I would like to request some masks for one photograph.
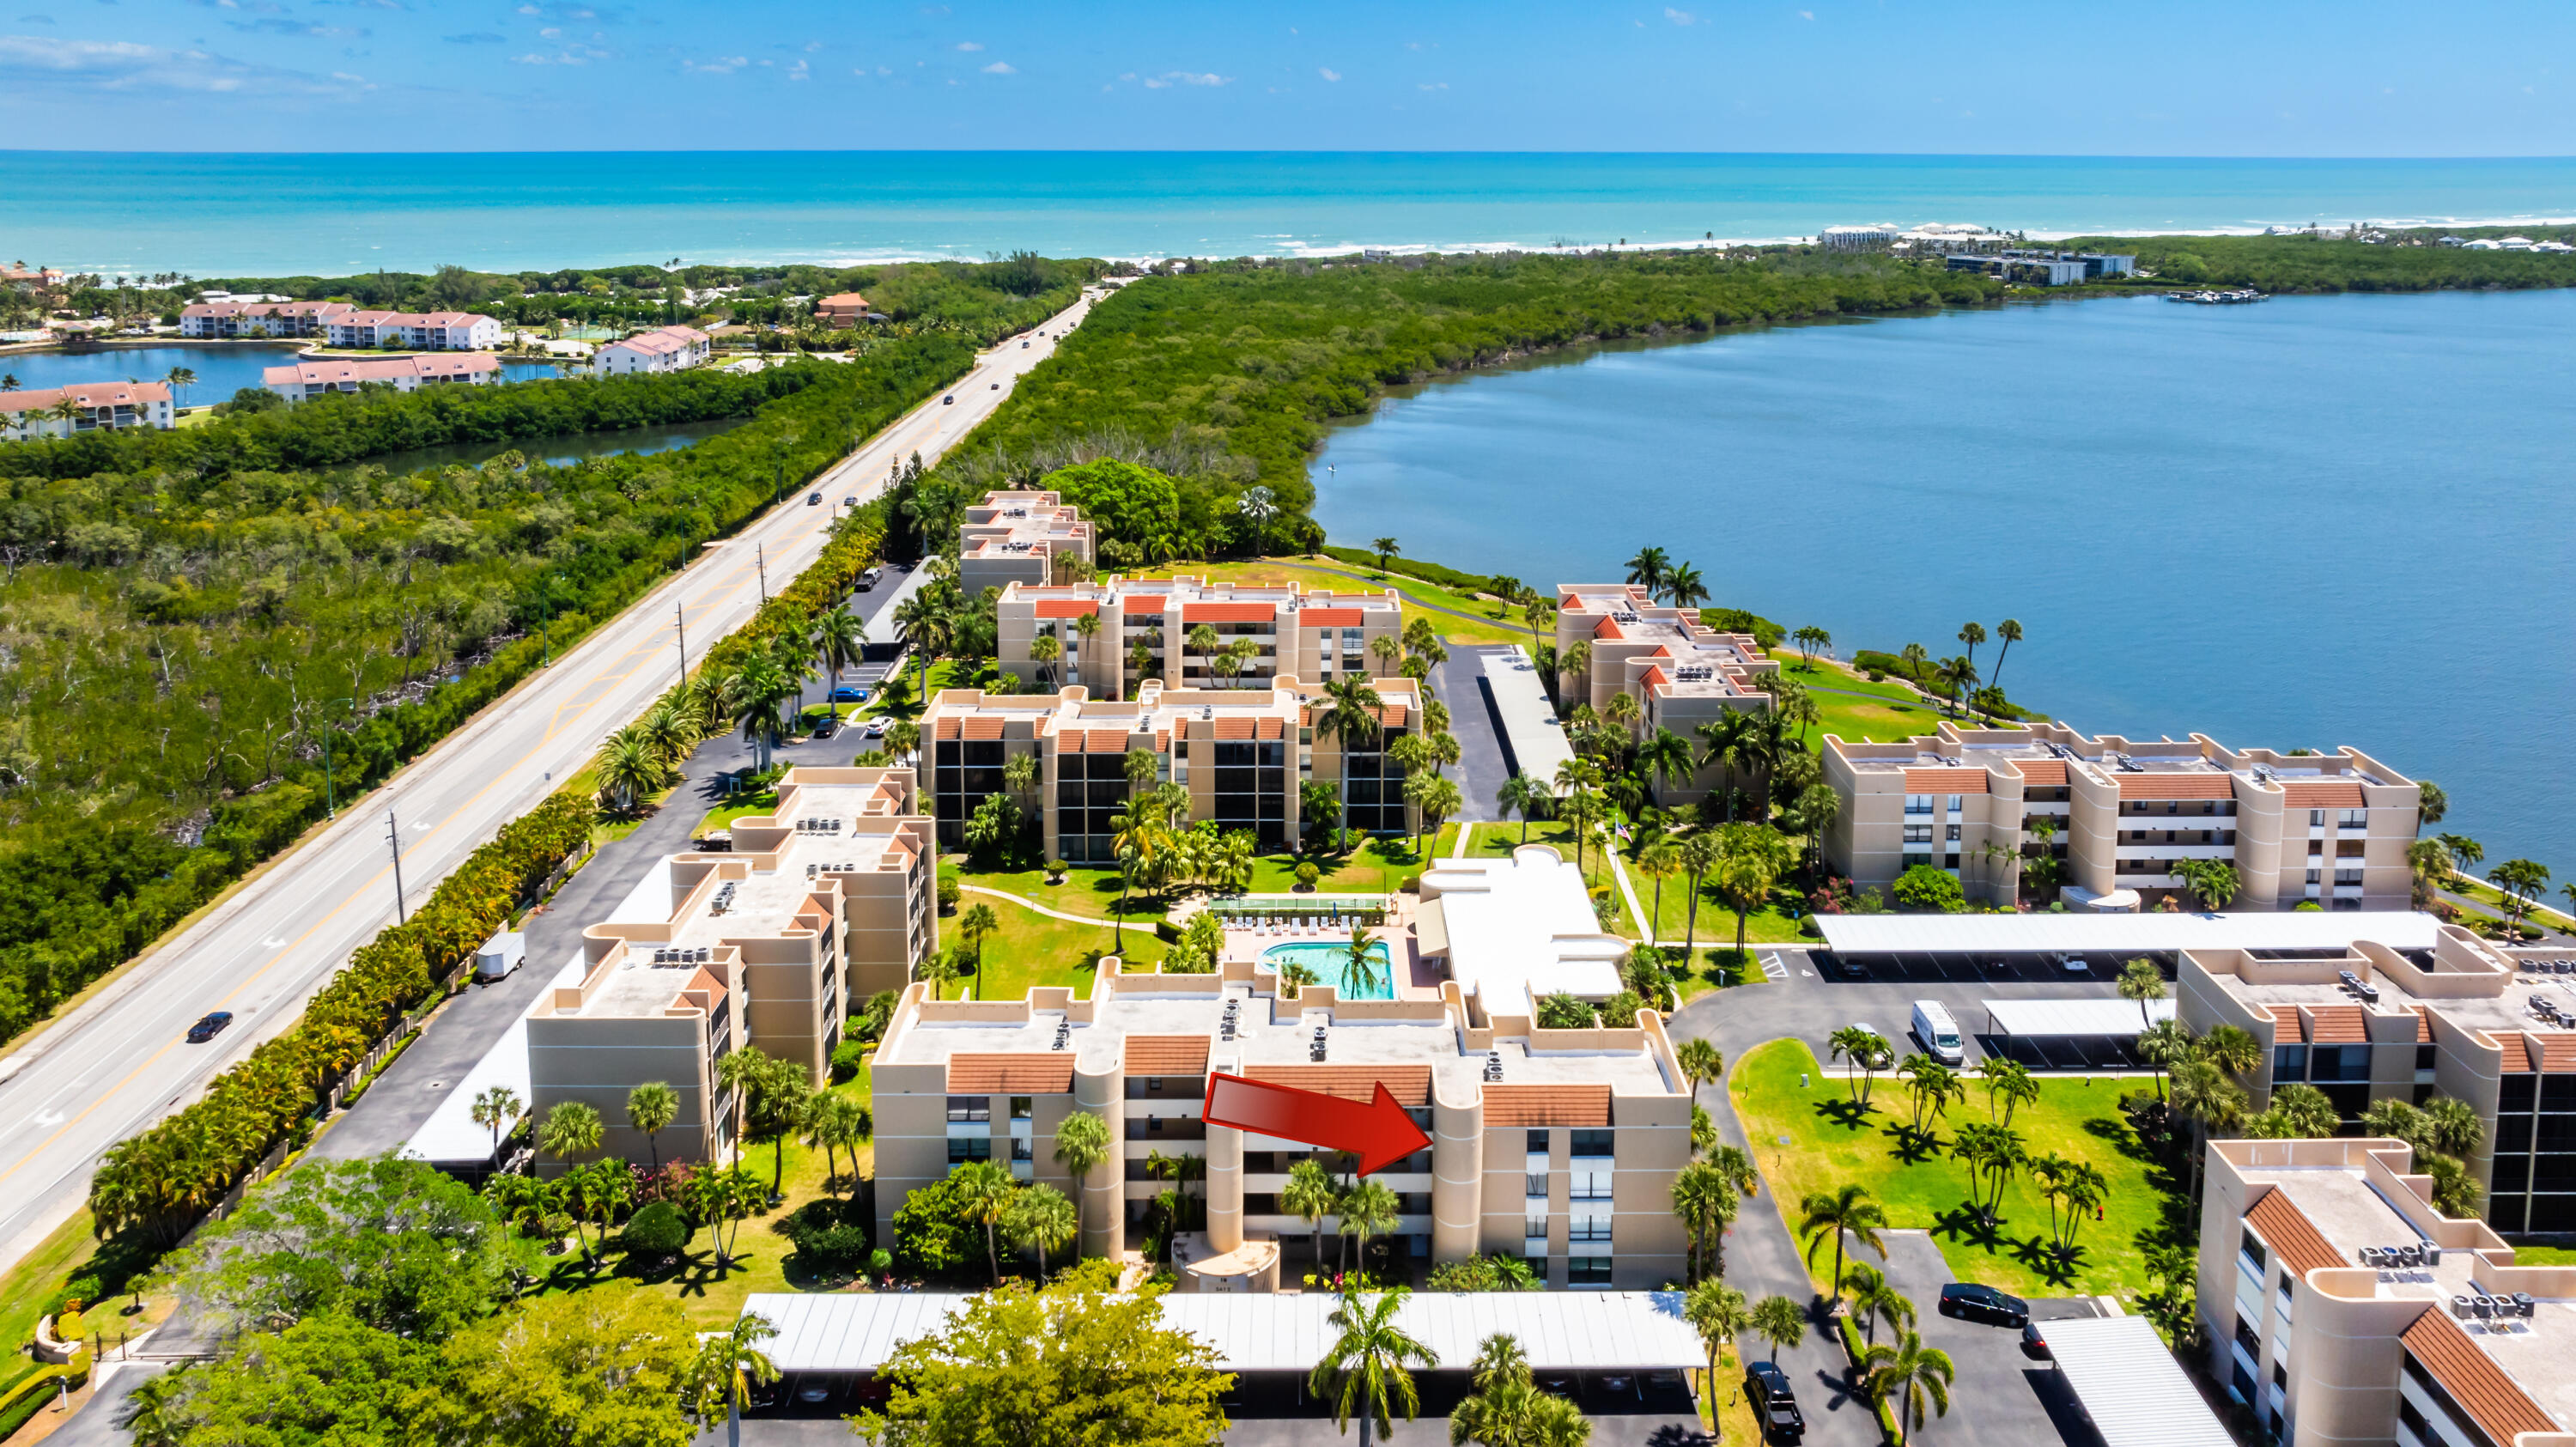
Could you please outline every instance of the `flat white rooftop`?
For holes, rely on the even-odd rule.
[[[2126,1316],[2048,1321],[2042,1328],[2057,1369],[2086,1411],[2107,1447],[2232,1447],[2234,1442],[2144,1317]]]
[[[1520,772],[1533,772],[1552,782],[1559,765],[1572,759],[1571,748],[1547,698],[1540,676],[1524,651],[1516,645],[1508,652],[1487,653],[1484,658],[1484,676],[1504,725],[1505,739],[1514,769]]]
[[[1627,941],[1602,931],[1577,867],[1547,846],[1531,845],[1506,858],[1447,859],[1436,862],[1423,878],[1424,915],[1437,911],[1436,932],[1446,940],[1449,971],[1465,995],[1479,999],[1486,1014],[1532,1014],[1539,999],[1558,991],[1597,1001],[1623,989],[1618,967],[1627,954]],[[1433,930],[1422,930],[1428,948]]]
[[[1704,1352],[1682,1314],[1680,1293],[1546,1292],[1523,1293],[1413,1293],[1395,1313],[1401,1327],[1435,1352],[1440,1370],[1468,1370],[1485,1336],[1502,1331],[1516,1336],[1535,1370],[1678,1369],[1705,1365]],[[759,1294],[746,1298],[743,1311],[767,1319],[780,1333],[763,1348],[782,1372],[874,1371],[903,1342],[934,1334],[970,1297],[949,1293]],[[1213,1346],[1220,1370],[1309,1373],[1338,1334],[1325,1321],[1340,1303],[1333,1293],[1289,1295],[1176,1293],[1161,1298],[1163,1322]]]
[[[1827,946],[1839,952],[1857,954],[2015,952],[2158,952],[2191,949],[2340,949],[2365,939],[2399,950],[2433,948],[2439,923],[2432,915],[2410,911],[2344,912],[1940,915],[1936,914],[1824,915],[1819,920]]]

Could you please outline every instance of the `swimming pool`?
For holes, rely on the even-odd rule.
[[[1270,946],[1261,954],[1261,962],[1278,971],[1291,961],[1301,962],[1313,973],[1318,983],[1335,987],[1339,998],[1355,1000],[1393,1000],[1392,956],[1388,945],[1381,939],[1370,944],[1368,953],[1374,965],[1374,978],[1356,982],[1344,979],[1349,963],[1349,944],[1338,942],[1291,942]]]

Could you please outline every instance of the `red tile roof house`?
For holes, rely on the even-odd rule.
[[[494,317],[456,312],[406,313],[383,311],[355,311],[332,318],[328,326],[328,343],[333,347],[403,346],[430,350],[480,350],[499,346],[503,328]]]
[[[180,319],[181,336],[196,338],[277,337],[312,337],[326,334],[333,319],[355,314],[357,309],[349,303],[306,301],[279,303],[195,303],[182,309]]]
[[[171,388],[165,383],[110,382],[0,393],[0,441],[64,437],[102,427],[150,426],[167,429],[175,425]],[[68,422],[52,413],[65,400],[82,409],[82,415]]]
[[[675,371],[703,363],[711,353],[711,339],[707,333],[687,326],[668,326],[641,333],[600,347],[595,355],[599,375],[608,376]]]
[[[406,393],[425,385],[450,384],[487,385],[501,381],[500,362],[488,352],[448,357],[413,356],[375,360],[312,360],[264,369],[263,384],[293,404],[333,391],[354,392],[369,384],[387,385]]]
[[[855,324],[864,320],[869,309],[867,299],[859,293],[843,293],[819,298],[815,304],[815,315],[819,320],[845,324]]]

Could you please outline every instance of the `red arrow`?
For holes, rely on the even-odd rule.
[[[1430,1145],[1430,1139],[1380,1081],[1375,1083],[1374,1100],[1367,1104],[1219,1072],[1211,1075],[1204,1112],[1207,1122],[1351,1154],[1358,1158],[1357,1175],[1369,1175]]]

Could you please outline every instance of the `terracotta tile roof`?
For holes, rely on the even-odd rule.
[[[984,715],[968,715],[961,720],[962,736],[970,740],[998,740],[1004,736],[1005,721],[1000,717]]]
[[[1641,676],[1640,683],[1650,687],[1659,687],[1668,685],[1671,681],[1660,666],[1649,666]]]
[[[946,1091],[958,1094],[1055,1094],[1071,1092],[1075,1058],[1070,1051],[952,1055],[948,1062]]]
[[[1080,739],[1079,752],[1122,754],[1127,751],[1130,734],[1123,728],[1093,728],[1079,731],[1068,730],[1068,745],[1076,738]]]
[[[2047,760],[2020,760],[2016,762],[2027,787],[2067,787],[2067,769],[2064,760],[2051,759]]]
[[[112,382],[80,384],[59,388],[35,389],[0,393],[0,412],[16,413],[51,407],[67,399],[79,406],[93,408],[117,405],[139,405],[172,400],[168,384]]]
[[[1166,611],[1168,600],[1164,595],[1133,595],[1122,598],[1122,608],[1125,613],[1131,615],[1149,614],[1158,615]]]
[[[1407,718],[1407,706],[1402,704],[1393,704],[1382,707],[1379,712],[1381,726],[1385,728],[1400,728],[1405,726]]]
[[[2538,1041],[2541,1048],[2541,1070],[2548,1073],[2576,1073],[2576,1034],[2562,1031],[2534,1032],[2530,1038]]]
[[[2426,1006],[2416,1005],[2410,1007],[2417,1018],[2416,1043],[2421,1044],[2432,1043],[2434,1038],[2429,1023],[2429,1012]]]
[[[1246,1078],[1363,1102],[1374,1100],[1374,1085],[1382,1080],[1398,1103],[1412,1109],[1429,1106],[1430,1067],[1426,1065],[1388,1065],[1374,1066],[1325,1064],[1321,1065],[1252,1065],[1245,1070]]]
[[[1947,767],[1943,768],[1909,768],[1904,771],[1905,787],[1909,794],[1988,793],[1988,776],[1982,768]]]
[[[1037,601],[1034,616],[1039,619],[1070,619],[1097,613],[1099,609],[1097,603],[1089,600],[1061,600],[1050,599]]]
[[[2305,1025],[2300,1011],[2297,1006],[2283,1005],[2265,1006],[2275,1023],[2276,1043],[2290,1043],[2305,1040]]]
[[[2300,808],[2362,808],[2366,803],[2360,783],[2350,781],[2284,781],[2283,786],[2286,806]]]
[[[2308,1271],[2351,1265],[2281,1190],[2276,1188],[2266,1193],[2247,1213],[2245,1219],[2290,1274],[2303,1278]]]
[[[1490,1084],[1483,1087],[1484,1111],[1483,1124],[1487,1129],[1529,1127],[1607,1128],[1611,1125],[1609,1084],[1536,1085]]]
[[[1614,617],[1604,616],[1595,629],[1595,639],[1624,640],[1626,636]]]
[[[1129,1076],[1205,1076],[1210,1052],[1210,1039],[1203,1035],[1137,1035],[1126,1038],[1125,1071]]]
[[[2503,1051],[2499,1069],[2505,1073],[2530,1073],[2536,1068],[2522,1033],[2516,1032],[2495,1034],[2491,1038],[2495,1039]]]
[[[1285,720],[1275,717],[1263,717],[1258,720],[1259,728],[1258,736],[1265,740],[1283,740],[1285,731]]]
[[[1364,622],[1364,611],[1356,607],[1330,607],[1326,608],[1308,607],[1299,614],[1300,626],[1310,628],[1339,627],[1361,627]]]
[[[941,739],[954,739],[960,736],[959,718],[953,715],[944,715],[934,720],[934,737]]]
[[[2311,1023],[2310,1043],[2324,1045],[2366,1043],[2369,1038],[2363,1008],[2358,1005],[2308,1006]]]
[[[2145,800],[2228,799],[2233,798],[2232,777],[2223,773],[2194,772],[2190,773],[2121,773],[2116,775],[2122,800]]]
[[[687,984],[683,986],[683,991],[704,991],[710,995],[710,1004],[722,1001],[727,993],[726,987],[706,968],[700,967],[693,974]]]
[[[2510,1444],[2522,1433],[2558,1434],[2562,1429],[2512,1378],[2507,1372],[2438,1307],[2427,1308],[2400,1337],[2407,1350],[2477,1424],[2491,1441]]]
[[[1248,717],[1223,717],[1214,720],[1214,737],[1220,740],[1248,740],[1255,736],[1257,719]]]
[[[1267,603],[1199,603],[1185,605],[1183,612],[1184,624],[1215,623],[1256,623],[1273,621],[1278,605]]]

